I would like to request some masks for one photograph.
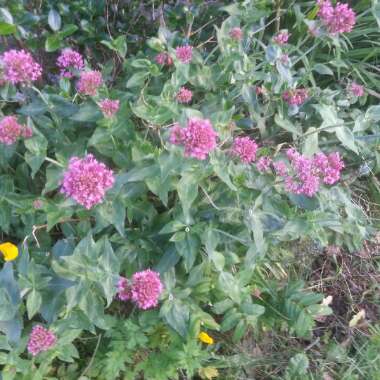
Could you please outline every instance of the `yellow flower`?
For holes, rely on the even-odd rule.
[[[205,332],[200,332],[198,336],[198,339],[202,342],[209,345],[213,344],[214,342],[213,338],[210,336]]]
[[[19,253],[18,250],[17,246],[9,242],[5,242],[7,243],[0,244],[0,252],[3,254],[5,262],[6,261],[11,261],[17,258]]]

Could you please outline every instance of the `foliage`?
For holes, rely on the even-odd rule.
[[[3,379],[164,379],[216,378],[225,367],[239,367],[229,347],[250,338],[259,341],[271,330],[306,342],[313,337],[315,324],[333,312],[321,294],[309,289],[302,280],[284,270],[288,256],[284,254],[289,246],[311,241],[320,251],[330,245],[342,247],[351,253],[361,249],[364,240],[370,238],[376,226],[354,199],[353,188],[369,177],[375,194],[380,161],[378,148],[380,109],[376,102],[379,79],[372,43],[379,35],[377,5],[362,1],[355,5],[357,24],[350,34],[330,35],[321,28],[319,34],[309,32],[319,25],[316,2],[255,0],[236,2],[194,2],[190,5],[171,2],[158,6],[153,2],[116,2],[75,0],[70,2],[0,1],[0,34],[5,42],[3,49],[28,49],[43,68],[43,79],[30,84],[1,83],[1,115],[17,115],[18,121],[32,130],[32,137],[19,137],[15,144],[0,146],[0,226],[2,242],[18,243],[18,258],[4,263],[0,272],[0,359]],[[321,152],[327,155],[338,152],[345,166],[339,181],[323,183],[321,172],[318,191],[310,196],[289,191],[285,179],[272,168],[262,171],[256,164],[263,157],[290,165],[286,153],[292,147],[309,163]],[[101,189],[100,169],[86,171],[79,181],[90,185],[77,191],[99,192],[95,207],[84,207],[62,193],[62,181],[74,158],[90,154],[113,171],[106,171],[112,179]],[[160,274],[163,287],[158,307],[142,311],[133,302],[120,300],[117,293],[121,276],[132,280],[133,274],[150,269]],[[102,79],[87,96],[76,87],[82,72],[74,68],[68,77],[61,76],[55,61],[64,48],[71,48],[83,54],[86,71],[101,71]],[[204,137],[190,132],[189,119],[208,119],[218,137],[216,150],[209,143],[205,160],[188,157],[186,143],[194,150]],[[57,336],[56,344],[32,358],[27,348],[30,331],[36,324],[45,326]],[[285,379],[307,378],[311,367],[307,354],[295,351],[281,375]],[[258,144],[243,161],[232,147],[237,136],[247,136]],[[187,45],[194,46],[191,63],[184,63],[175,48]],[[283,28],[290,33],[289,44],[277,43],[273,37]],[[193,93],[188,104],[177,101],[177,95],[183,86]],[[287,102],[284,93],[295,95],[299,89],[305,89],[303,102]],[[365,96],[355,96],[349,88],[356,81],[365,87]],[[105,99],[120,100],[108,114],[100,106]],[[186,129],[187,136],[173,144],[173,128]],[[197,338],[204,330],[213,338],[214,344],[205,344]],[[242,38],[231,35],[232,28],[241,28]],[[161,65],[156,55],[164,53],[165,63]],[[358,49],[363,34],[369,37]]]

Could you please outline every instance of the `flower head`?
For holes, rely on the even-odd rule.
[[[283,178],[285,185],[285,189],[289,192],[299,195],[304,195],[308,197],[312,197],[319,191],[321,183],[332,185],[339,181],[341,172],[344,167],[344,164],[338,152],[330,153],[328,156],[323,153],[318,153],[309,158],[301,154],[294,149],[290,148],[286,153],[290,166],[287,166],[284,161],[278,161],[273,165],[278,175]],[[281,168],[279,171],[278,167],[281,163]]]
[[[205,332],[200,332],[198,336],[198,339],[202,342],[206,344],[211,345],[214,343],[214,339]]]
[[[177,124],[172,128],[170,138],[171,143],[179,145],[184,145],[185,151],[185,156],[189,157],[193,157],[200,160],[206,159],[208,154],[216,147],[217,134],[212,127],[211,123],[208,119],[190,118],[185,128],[182,128]]]
[[[240,41],[243,37],[243,32],[241,28],[239,27],[235,27],[230,30],[229,35],[231,38],[237,41]]]
[[[40,199],[36,199],[33,201],[33,205],[34,209],[38,209],[37,210],[42,208],[43,207],[43,203]]]
[[[364,86],[361,85],[355,82],[353,82],[349,85],[348,90],[353,96],[360,97],[364,95]]]
[[[46,351],[56,344],[57,339],[54,333],[40,325],[33,326],[33,328],[28,340],[27,348],[28,352],[35,356],[41,352]]]
[[[162,52],[158,54],[157,54],[155,58],[156,63],[163,66],[165,65],[169,66],[173,64],[173,60],[170,55],[166,52]]]
[[[279,45],[283,45],[287,43],[290,36],[290,33],[289,35],[288,31],[285,30],[280,32],[274,37],[273,38],[274,42],[278,44]]]
[[[271,158],[267,156],[262,156],[264,157],[260,157],[256,164],[256,166],[257,170],[261,173],[265,173],[265,172],[269,171],[270,167],[272,163],[272,159]]]
[[[104,199],[107,190],[108,190],[113,186],[114,180],[113,172],[102,163],[97,161],[92,154],[88,154],[84,158],[74,157],[70,159],[69,165],[62,182],[61,190],[66,196],[71,197],[78,203],[87,209],[91,208],[95,205],[101,203]]]
[[[68,78],[72,78],[73,74],[70,69],[82,70],[84,67],[84,62],[83,58],[81,54],[69,48],[68,49],[64,49],[60,55],[57,59],[57,65],[61,70],[61,76]]]
[[[171,129],[170,131],[170,135],[169,139],[170,143],[174,144],[175,145],[180,145],[184,143],[185,135],[184,133],[185,129],[186,128],[182,128],[178,123],[175,123]]]
[[[4,260],[7,261],[11,261],[15,260],[18,256],[19,253],[18,248],[17,246],[9,242],[4,243],[0,244],[0,251],[3,255]]]
[[[101,86],[103,82],[102,75],[99,71],[87,71],[81,73],[80,78],[77,85],[78,91],[80,93],[85,94],[83,95],[95,96],[97,93],[97,89]]]
[[[180,103],[190,103],[192,99],[192,91],[182,86],[176,96],[177,101]]]
[[[3,53],[0,57],[0,63],[3,69],[3,79],[14,84],[20,83],[23,84],[29,84],[30,82],[38,80],[42,74],[42,69],[40,65],[35,61],[30,53],[24,50],[17,50],[13,49]]]
[[[356,20],[356,16],[354,11],[350,8],[348,4],[343,4],[338,2],[335,7],[332,5],[330,0],[316,0],[319,7],[318,15],[322,23],[330,34],[335,35],[341,33],[350,32],[353,28],[355,24]]]
[[[118,297],[120,300],[125,301],[132,299],[132,290],[131,285],[129,280],[124,277],[120,277],[120,278],[117,285]]]
[[[99,106],[104,116],[110,118],[116,114],[119,109],[119,104],[120,104],[119,100],[103,99],[105,100],[103,100],[99,102]]]
[[[248,137],[238,137],[234,139],[234,140],[232,148],[232,154],[235,156],[239,157],[241,161],[247,164],[248,164],[254,161],[256,157],[256,154],[258,146],[255,141],[251,139]]]
[[[323,153],[317,153],[314,157],[313,164],[316,172],[321,176],[324,183],[330,185],[337,183],[340,179],[341,172],[344,167],[344,163],[340,157],[339,152],[334,152],[327,155]]]
[[[177,47],[176,50],[176,55],[177,59],[183,63],[187,64],[191,62],[192,58],[192,53],[193,47],[189,45],[184,45],[186,46]]]
[[[33,133],[32,129],[26,126],[19,124],[16,116],[5,116],[0,122],[0,143],[7,145],[12,145],[21,137],[27,138],[31,137]]]
[[[149,269],[147,270],[135,273],[132,278],[132,289],[131,287],[132,300],[136,303],[139,308],[145,310],[157,306],[159,297],[163,290],[163,286],[160,279],[159,273]]]
[[[283,99],[290,105],[295,106],[299,106],[301,105],[307,100],[308,96],[308,92],[307,90],[303,88],[298,88],[300,89],[289,90],[285,91],[282,95]]]

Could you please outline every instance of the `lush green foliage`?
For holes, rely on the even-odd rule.
[[[353,252],[362,249],[363,240],[370,238],[376,226],[353,196],[353,189],[368,180],[374,193],[379,194],[379,184],[373,175],[379,171],[380,155],[378,150],[380,111],[376,89],[380,81],[377,64],[380,5],[361,1],[355,6],[358,21],[352,33],[336,36],[314,36],[308,29],[318,20],[316,2],[290,1],[194,2],[192,6],[133,2],[123,6],[117,2],[93,1],[48,2],[2,1],[0,28],[4,51],[14,47],[29,50],[43,68],[43,79],[30,86],[3,84],[0,90],[2,115],[17,115],[20,122],[33,129],[33,137],[9,146],[0,144],[0,220],[1,242],[11,241],[20,247],[17,260],[3,264],[0,273],[0,360],[2,379],[169,379],[214,378],[227,367],[243,371],[247,363],[244,357],[235,355],[232,347],[249,338],[258,342],[271,331],[309,342],[317,322],[332,312],[325,299],[284,267],[296,258],[292,246],[306,243],[318,253],[332,244]],[[260,173],[254,164],[243,164],[229,152],[234,138],[239,135],[250,136],[259,144],[258,157],[282,158],[287,148],[292,146],[309,158],[318,152],[339,152],[346,165],[339,183],[322,187],[313,198],[289,193],[275,173]],[[59,191],[70,158],[91,153],[115,172],[115,182],[102,203],[87,210]],[[183,149],[169,142],[170,129],[176,121],[184,126],[192,116],[210,120],[219,137],[217,148],[204,160],[185,157]],[[158,307],[146,312],[116,298],[119,276],[131,277],[133,273],[150,268],[160,273],[164,288]],[[75,79],[61,78],[55,60],[65,46],[83,53],[87,69],[100,70],[105,81],[95,97],[77,93]],[[50,327],[58,341],[51,349],[33,358],[25,350],[32,327],[38,323]],[[302,352],[295,352],[280,376],[285,379],[305,379],[310,370],[309,358]],[[282,97],[284,90],[307,87],[310,97],[301,107],[290,107]],[[120,99],[120,108],[115,117],[105,118],[97,104],[103,98]],[[175,47],[188,44],[194,46],[192,63],[184,64],[176,58]],[[175,96],[183,85],[194,92],[190,105],[178,103]],[[347,91],[353,80],[366,86],[366,94],[358,99]],[[272,40],[279,30],[287,28],[291,34],[289,44],[279,45]],[[169,66],[158,65],[155,56],[166,51],[175,62]],[[215,342],[209,346],[197,339],[200,332],[206,330]],[[378,345],[378,332],[374,331],[367,355],[373,355]],[[231,38],[230,30],[240,26],[244,36],[240,42]],[[291,63],[283,61],[286,53]]]

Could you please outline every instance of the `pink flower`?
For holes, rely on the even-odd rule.
[[[103,99],[105,100],[103,100],[99,102],[99,106],[104,116],[110,118],[114,116],[117,112],[119,109],[119,100]]]
[[[283,161],[280,161],[274,164],[276,172],[279,176],[283,177],[286,191],[296,194],[311,197],[315,195],[320,190],[321,181],[325,184],[332,185],[339,181],[341,171],[344,167],[344,164],[340,157],[338,152],[332,153],[326,156],[324,153],[318,153],[311,158],[304,156],[292,148],[287,150],[287,156],[291,167],[287,167]],[[281,169],[277,171],[277,167],[281,162]]]
[[[178,145],[180,144],[185,146],[185,156],[189,157],[193,157],[200,160],[204,160],[210,152],[216,148],[217,133],[213,130],[211,122],[207,119],[189,118],[186,128],[182,128],[178,125],[174,126],[171,131],[170,142]]]
[[[132,278],[132,300],[136,303],[139,308],[145,310],[157,306],[159,297],[163,290],[163,286],[160,279],[159,273],[158,273],[149,269],[147,270],[135,273]]]
[[[27,348],[28,352],[35,356],[41,352],[46,351],[56,344],[57,339],[54,333],[40,325],[33,326],[33,328],[29,337],[29,342],[28,340]]]
[[[192,99],[192,91],[182,86],[176,96],[177,101],[180,103],[190,103]]]
[[[80,78],[77,85],[78,91],[80,93],[85,94],[83,95],[95,96],[97,93],[97,89],[102,85],[103,81],[101,73],[98,71],[89,71],[85,72],[81,72]]]
[[[171,129],[170,131],[170,135],[169,139],[170,143],[174,144],[175,145],[180,145],[184,143],[185,137],[185,133],[184,135],[185,128],[183,128],[177,123],[175,123]]]
[[[364,87],[361,85],[355,82],[353,82],[349,85],[348,89],[349,91],[353,96],[360,97],[364,95]]]
[[[155,58],[156,63],[163,66],[166,65],[170,66],[171,65],[173,64],[173,60],[168,53],[164,52],[160,52],[162,53],[157,54]]]
[[[261,86],[256,86],[255,88],[255,92],[257,96],[261,95],[265,95],[267,91],[265,87]]]
[[[42,74],[42,69],[40,65],[34,60],[30,53],[24,50],[17,50],[13,49],[3,53],[0,57],[0,62],[3,69],[3,79],[14,84],[20,83],[25,84],[29,84],[30,82],[38,80]]]
[[[108,190],[113,186],[114,180],[114,176],[112,170],[108,169],[104,164],[97,161],[92,154],[88,154],[83,159],[76,157],[71,157],[68,168],[64,175],[61,190],[66,196],[71,197],[78,203],[87,209],[91,208],[95,205],[101,203],[104,199],[107,190]]]
[[[72,78],[73,74],[70,69],[82,70],[84,67],[84,62],[83,58],[81,54],[69,48],[68,49],[64,49],[61,54],[57,59],[57,65],[61,70],[61,76],[68,78]]]
[[[315,170],[322,178],[325,184],[332,185],[336,183],[340,180],[340,176],[341,172],[344,167],[344,163],[340,157],[339,152],[330,153],[327,157],[324,153],[317,153],[314,158],[313,163]]]
[[[234,140],[232,148],[232,154],[235,156],[239,157],[241,161],[247,164],[248,164],[254,161],[256,157],[256,154],[258,146],[255,141],[251,139],[248,137],[238,137],[234,139]]]
[[[343,4],[338,2],[335,7],[332,5],[330,0],[316,0],[319,7],[318,15],[323,25],[327,28],[328,32],[333,35],[346,32],[350,32],[353,28],[355,24],[356,20],[356,16],[354,11],[347,4]]]
[[[239,27],[235,27],[230,30],[229,35],[231,38],[237,41],[240,41],[242,39],[243,35],[243,31]]]
[[[176,50],[176,55],[177,59],[183,63],[187,64],[191,62],[192,58],[192,53],[193,47],[189,45],[184,45],[186,46],[177,47]]]
[[[33,201],[33,207],[36,209],[41,209],[43,206],[43,202],[41,200],[37,199]]]
[[[287,30],[279,32],[275,37],[273,37],[274,42],[280,45],[283,45],[287,43],[290,36],[290,35]]]
[[[271,158],[267,156],[262,156],[264,157],[260,157],[256,164],[256,166],[257,170],[261,173],[265,173],[265,172],[269,171],[270,167],[272,163],[272,159]]]
[[[298,88],[300,89],[289,90],[285,91],[282,96],[285,101],[290,105],[297,106],[301,105],[307,100],[308,96],[308,92],[307,90],[303,88]]]
[[[16,116],[6,116],[1,120],[0,125],[0,143],[7,145],[11,145],[15,143],[20,137],[28,138],[32,136],[33,132],[31,128],[19,124]]]
[[[117,285],[118,294],[118,298],[123,301],[127,301],[131,299],[132,299],[132,289],[129,280],[124,277],[120,277],[120,278]]]
[[[288,171],[288,169],[285,163],[286,162],[281,161],[277,161],[273,163],[273,167],[277,175],[283,177],[287,175]]]

